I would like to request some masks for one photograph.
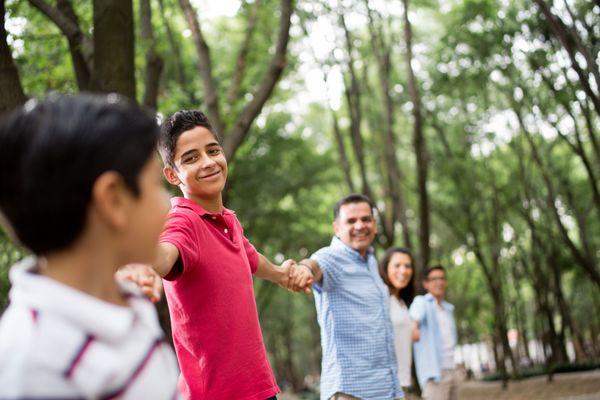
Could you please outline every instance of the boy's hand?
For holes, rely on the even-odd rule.
[[[275,281],[279,286],[288,290],[293,291],[292,285],[293,283],[293,269],[296,264],[294,260],[290,259],[286,259],[277,269],[279,270],[279,278]]]
[[[292,269],[292,278],[291,276],[292,284],[292,290],[296,292],[303,291],[307,294],[310,294],[311,290],[312,283],[314,282],[314,278],[311,269],[307,265],[303,264],[295,264]]]
[[[155,272],[151,266],[144,264],[129,264],[122,267],[116,272],[115,277],[116,279],[121,281],[128,280],[139,286],[143,294],[148,297],[150,301],[157,302],[160,300],[163,288],[161,277]]]

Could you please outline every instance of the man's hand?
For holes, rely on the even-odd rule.
[[[308,267],[299,265],[293,260],[289,259],[285,261],[277,268],[280,274],[279,278],[276,282],[278,285],[290,291],[295,292],[303,291],[310,294],[310,288],[313,281],[312,273]]]
[[[307,265],[303,264],[295,264],[292,270],[292,290],[298,292],[303,291],[307,294],[311,294],[311,286],[314,281],[312,271]]]
[[[118,280],[122,281],[129,280],[139,286],[143,294],[149,298],[152,302],[156,302],[160,300],[163,289],[162,281],[161,277],[157,274],[151,266],[144,264],[129,264],[122,267],[116,272],[115,277]]]

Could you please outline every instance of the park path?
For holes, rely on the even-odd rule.
[[[526,379],[519,381],[510,382],[507,390],[503,391],[499,382],[483,382],[479,381],[463,382],[460,389],[459,400],[485,400],[489,399],[500,400],[600,400],[600,370],[583,372],[555,374],[553,383],[548,383],[545,376]]]
[[[583,372],[555,374],[553,383],[548,383],[545,376],[526,379],[519,381],[511,381],[507,390],[502,390],[500,382],[465,381],[461,383],[459,393],[459,400],[600,400],[600,370]],[[283,393],[277,396],[282,400],[299,400],[303,398],[292,394]],[[419,400],[414,396],[409,396],[407,400]]]

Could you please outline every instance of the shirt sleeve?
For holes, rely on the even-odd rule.
[[[198,253],[199,252],[198,239],[194,233],[192,217],[197,217],[196,215],[190,216],[181,212],[174,212],[169,214],[165,227],[158,241],[163,242],[170,243],[178,249],[182,270],[180,274],[172,278],[174,279],[178,276],[182,275],[187,270],[196,263],[199,258]]]
[[[327,248],[319,250],[311,256],[311,259],[317,262],[323,274],[322,282],[313,285],[317,291],[330,291],[336,286],[339,281],[339,276],[340,274],[339,267],[327,249]]]
[[[244,249],[248,258],[252,274],[253,274],[257,271],[258,267],[259,260],[258,253],[255,248],[244,235],[243,237],[243,241]]]
[[[416,296],[413,301],[410,307],[409,312],[410,316],[413,321],[416,321],[421,322],[425,316],[425,302],[423,298],[423,296]]]

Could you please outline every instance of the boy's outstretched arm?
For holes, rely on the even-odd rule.
[[[156,259],[152,265],[142,264],[129,264],[119,268],[115,276],[120,280],[127,279],[137,284],[145,295],[153,302],[157,302],[161,297],[163,289],[161,278],[167,275],[172,270],[179,258],[179,252],[176,246],[170,243],[164,242],[158,244]]]
[[[295,292],[302,291],[310,293],[310,286],[312,283],[312,275],[308,269],[297,265],[295,261],[289,259],[283,262],[280,266],[276,266],[264,256],[259,253],[259,261],[257,270],[254,275],[260,278],[268,280],[282,287]]]

